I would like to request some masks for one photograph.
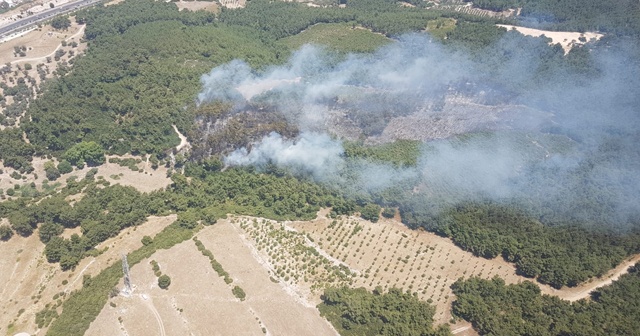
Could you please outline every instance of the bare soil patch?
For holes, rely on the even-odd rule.
[[[228,8],[232,9],[239,8],[244,8],[246,5],[246,0],[220,0],[220,4],[225,7]]]
[[[175,2],[176,6],[181,10],[187,9],[191,11],[203,10],[215,13],[219,13],[219,8],[217,4],[218,3],[206,1],[179,1]]]
[[[105,180],[109,181],[113,184],[119,184],[133,187],[142,192],[149,192],[167,187],[171,183],[171,179],[167,177],[168,168],[161,166],[155,170],[151,168],[151,163],[145,160],[138,165],[139,171],[133,171],[128,167],[124,167],[114,163],[109,163],[108,158],[106,163],[98,167],[98,174],[95,176],[103,176]],[[122,156],[119,158],[138,158],[133,156]]]
[[[499,24],[498,26],[510,30],[514,29],[524,35],[537,37],[545,35],[544,36],[552,40],[551,44],[555,44],[559,43],[565,51],[565,54],[569,52],[574,45],[580,45],[593,40],[598,40],[605,35],[593,32],[578,33],[580,32],[566,32],[548,31],[516,26]]]
[[[188,240],[168,250],[162,250],[131,268],[131,276],[135,289],[133,295],[129,297],[118,296],[109,301],[116,305],[107,304],[87,332],[88,335],[113,335],[117,334],[140,335],[263,335],[255,318],[243,303],[232,295],[230,288],[213,270],[207,258],[197,250],[193,241]],[[150,264],[151,259],[157,261],[162,273],[171,276],[171,284],[167,290],[160,289],[157,285],[157,279]]]
[[[312,331],[314,335],[335,335],[333,328],[321,317],[315,307],[306,307],[286,291],[281,284],[272,282],[267,271],[255,258],[250,247],[244,243],[236,228],[227,221],[219,221],[216,225],[203,229],[197,236],[234,280],[228,285],[212,268],[207,257],[201,254],[192,240],[186,241],[168,250],[162,250],[131,268],[131,276],[135,289],[131,297],[118,296],[111,299],[86,333],[92,335],[112,335],[117,334],[138,335],[305,335]],[[151,260],[158,262],[161,273],[171,276],[171,284],[166,291],[157,287],[157,278],[152,271]],[[239,285],[246,293],[246,298],[243,302],[232,294],[231,287]]]
[[[53,57],[56,48],[60,47],[63,40],[70,42],[75,41],[79,43],[81,39],[84,29],[84,25],[78,25],[73,18],[71,19],[72,25],[67,31],[60,31],[53,29],[48,25],[42,27],[44,28],[34,30],[27,34],[0,44],[0,63],[4,63],[18,61],[30,62],[37,63],[37,62],[44,63],[44,59],[47,55]],[[14,57],[14,46],[25,46],[27,49],[25,57]]]

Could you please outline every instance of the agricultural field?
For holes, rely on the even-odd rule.
[[[396,220],[382,220],[378,223],[372,223],[357,217],[342,217],[335,219],[323,217],[307,222],[280,222],[244,217],[231,220],[234,226],[242,230],[269,268],[273,278],[299,288],[300,292],[306,292],[309,301],[318,303],[323,290],[329,286],[363,287],[372,290],[379,286],[386,290],[393,287],[417,293],[420,299],[435,305],[437,309],[435,319],[440,323],[446,323],[451,319],[450,306],[454,299],[449,286],[458,279],[478,276],[485,278],[499,276],[509,283],[518,283],[524,281],[523,277],[516,275],[514,266],[500,259],[489,260],[476,257],[455,246],[450,240],[426,232],[410,230]]]

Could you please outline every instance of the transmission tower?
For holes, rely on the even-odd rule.
[[[122,254],[122,265],[124,276],[124,289],[122,290],[122,294],[126,296],[129,296],[132,292],[130,276],[129,268],[126,254]]]

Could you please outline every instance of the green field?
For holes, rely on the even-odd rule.
[[[344,23],[331,23],[329,24],[316,24],[296,35],[281,39],[280,42],[292,49],[296,49],[301,46],[308,43],[323,45],[339,52],[348,52],[363,53],[375,51],[377,48],[390,42],[391,40],[381,34],[375,33],[354,24]]]
[[[426,31],[430,34],[443,40],[447,35],[449,33],[455,30],[457,21],[452,18],[437,18],[439,19],[429,20],[427,23]]]

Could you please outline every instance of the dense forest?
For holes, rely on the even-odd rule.
[[[598,289],[591,294],[590,300],[583,299],[572,303],[547,295],[540,295],[540,290],[535,284],[528,282],[507,286],[500,277],[489,280],[473,278],[456,282],[452,287],[457,298],[453,305],[453,313],[471,322],[476,330],[483,335],[638,335],[640,328],[640,307],[638,303],[640,296],[640,264],[635,264],[626,274],[609,286]]]
[[[620,234],[593,231],[580,226],[546,226],[522,211],[516,208],[490,203],[475,203],[473,204],[462,204],[441,213],[431,219],[418,219],[415,212],[408,212],[401,208],[404,220],[409,226],[434,225],[426,228],[444,236],[451,237],[456,244],[476,255],[488,258],[502,257],[507,261],[515,263],[520,274],[551,285],[557,288],[564,286],[574,286],[594,276],[600,276],[619,263],[628,255],[640,252],[640,237],[638,233]]]
[[[42,97],[32,104],[27,113],[30,120],[22,126],[34,146],[58,153],[70,148],[79,141],[95,141],[111,153],[162,153],[179,142],[171,126],[175,124],[186,133],[192,122],[194,116],[184,109],[193,104],[193,98],[199,89],[198,80],[201,74],[214,66],[238,57],[246,58],[253,66],[260,67],[277,61],[276,50],[241,30],[212,22],[214,16],[200,12],[179,13],[174,4],[154,1],[127,2],[121,6],[102,7],[79,14],[77,19],[86,22],[90,47],[88,52],[75,63],[72,73],[48,84]],[[136,20],[144,16],[144,21]]]
[[[384,293],[379,288],[370,293],[364,288],[353,289],[349,288],[328,288],[322,296],[322,302],[318,307],[322,315],[326,317],[343,336],[360,335],[405,335],[409,336],[450,335],[449,326],[432,327],[435,309],[426,303],[419,300],[412,294],[403,292],[395,287]]]

